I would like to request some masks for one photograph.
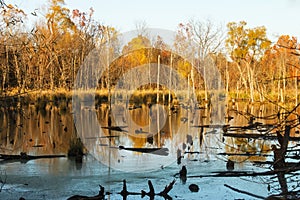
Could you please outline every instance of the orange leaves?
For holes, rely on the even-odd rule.
[[[300,45],[298,42],[296,37],[292,37],[288,35],[281,35],[278,39],[278,41],[272,46],[270,50],[265,53],[262,64],[267,68],[275,73],[281,74],[283,70],[290,76],[294,76],[296,71],[296,70],[300,68],[300,61],[299,63],[300,56],[299,52],[300,48],[299,49]]]
[[[288,35],[283,35],[281,36],[280,36],[276,44],[277,46],[282,47],[288,49],[297,49],[297,45],[299,46],[299,44],[297,44],[297,39],[296,37],[291,37]]]
[[[282,35],[284,36],[280,36],[276,44],[278,53],[279,53],[284,60],[284,62],[288,67],[288,72],[292,75],[296,74],[295,73],[295,70],[300,68],[299,57],[299,44],[296,37],[291,37],[287,35]]]

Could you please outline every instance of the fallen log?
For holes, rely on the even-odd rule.
[[[224,184],[224,186],[236,192],[248,195],[259,199],[266,199],[263,197],[258,195],[245,191],[237,189],[226,184]]]
[[[218,153],[217,155],[232,156],[258,156],[267,157],[272,156],[274,155],[268,154],[252,153],[247,153],[249,152],[243,153],[229,153],[223,152],[225,153]]]
[[[273,194],[265,198],[265,200],[291,200],[299,199],[300,197],[300,191],[298,190],[296,191],[292,191],[284,193],[277,194]]]
[[[203,152],[196,151],[190,152],[192,151],[187,151],[183,153],[186,154],[199,154],[203,153],[204,154]]]
[[[74,195],[74,196],[68,198],[67,200],[104,200],[105,198],[104,199],[105,195],[105,190],[103,186],[99,185],[100,189],[100,190],[98,195],[89,197],[89,196],[78,195]]]
[[[130,148],[122,146],[119,146],[119,149],[122,150],[133,151],[143,153],[147,153],[159,155],[164,156],[168,156],[169,152],[168,154],[169,149],[167,148]]]
[[[222,125],[213,124],[209,125],[195,125],[190,127],[197,128],[217,128],[221,129],[222,128],[230,126],[228,125]]]
[[[129,127],[127,126],[109,126],[107,127],[101,127],[101,128],[110,130],[114,131],[123,132],[127,132],[129,131],[123,129]]]
[[[66,157],[65,155],[37,155],[39,156],[28,155],[24,152],[22,152],[18,155],[10,154],[0,154],[0,159],[7,160],[29,160],[36,159],[47,158],[51,158]]]
[[[232,133],[226,132],[228,133],[224,133],[223,136],[226,137],[243,138],[261,139],[270,140],[277,140],[277,136],[275,135],[258,134],[252,133]],[[300,142],[300,137],[299,140]]]
[[[123,183],[123,187],[121,191],[121,192],[116,193],[123,197],[123,199],[127,199],[127,196],[132,195],[141,195],[141,198],[145,197],[143,196],[147,196],[151,199],[154,199],[155,195],[160,196],[168,200],[170,200],[173,198],[168,195],[168,193],[172,190],[174,183],[175,185],[175,179],[160,192],[156,194],[152,183],[151,180],[148,180],[149,192],[145,192],[144,190],[141,190],[141,192],[129,192],[127,189],[126,181],[124,178]],[[76,195],[72,196],[67,199],[68,200],[103,200],[105,199],[105,195],[109,195],[113,193],[107,192],[105,194],[105,188],[100,185],[99,184],[100,190],[98,195],[89,197],[90,196]]]
[[[272,166],[274,165],[274,161],[252,161],[254,165],[259,165],[257,166],[264,165],[268,165]],[[300,164],[299,162],[285,162],[284,166],[286,167],[284,168],[297,168]]]
[[[287,168],[286,167],[284,168],[273,170],[261,172],[247,171],[228,171],[212,172],[212,174],[204,175],[192,175],[186,177],[188,178],[195,178],[214,177],[243,177],[264,176],[268,176],[275,175],[279,173],[285,173],[285,174],[294,172],[300,170],[300,166],[298,165],[295,166]]]

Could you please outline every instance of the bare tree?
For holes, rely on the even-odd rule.
[[[147,21],[136,21],[135,23],[135,27],[138,35],[144,36],[148,36],[148,31],[147,33],[148,26],[146,22]]]
[[[222,47],[224,47],[225,33],[223,28],[222,25],[218,25],[214,24],[211,20],[208,19],[204,21],[196,20],[192,19],[189,23],[190,24],[192,29],[191,31],[193,36],[193,40],[197,45],[197,51],[199,59],[202,60],[209,54],[214,54],[221,51]]]
[[[197,56],[199,60],[198,64],[197,69],[202,72],[202,74],[205,84],[205,100],[208,100],[208,93],[207,88],[208,90],[207,84],[210,77],[207,76],[211,75],[209,73],[210,69],[206,69],[210,66],[208,64],[207,66],[207,61],[205,61],[208,56],[211,55],[219,53],[224,45],[225,34],[224,33],[223,27],[220,25],[215,25],[211,20],[207,19],[206,21],[194,20],[190,20],[190,23],[192,30],[191,30],[193,42],[197,45],[196,48]]]

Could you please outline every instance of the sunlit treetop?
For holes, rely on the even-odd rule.
[[[122,51],[124,53],[126,53],[133,50],[137,50],[139,49],[151,47],[151,43],[149,39],[146,37],[142,35],[138,35],[138,36],[134,38],[125,46],[124,47]]]
[[[75,25],[73,21],[70,18],[69,13],[70,15],[70,10],[67,8],[62,6],[65,4],[64,0],[49,0],[49,9],[47,14],[46,15],[47,23],[49,30],[53,33],[59,29],[63,31],[72,30],[76,29],[75,28]]]
[[[270,48],[271,42],[267,37],[266,33],[266,29],[264,26],[252,28],[246,28],[247,23],[244,20],[238,23],[234,22],[227,23],[228,33],[226,41],[226,46],[233,60],[239,61],[242,60],[256,60],[260,59],[265,51]]]

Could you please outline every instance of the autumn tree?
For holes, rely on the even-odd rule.
[[[264,66],[266,79],[265,83],[269,87],[270,92],[277,93],[277,100],[283,102],[286,100],[286,89],[295,89],[295,101],[297,105],[298,89],[298,71],[300,66],[299,59],[300,54],[299,53],[300,45],[298,42],[296,37],[291,37],[287,35],[283,35],[278,38],[276,43],[268,50],[266,51],[262,61],[262,65]],[[269,72],[272,71],[272,73]]]
[[[9,88],[21,90],[50,90],[54,91],[58,88],[71,89],[78,71],[85,58],[92,49],[102,47],[105,49],[109,49],[112,54],[118,51],[118,45],[113,38],[116,38],[117,32],[113,27],[104,26],[93,19],[94,10],[92,8],[87,12],[83,12],[75,8],[72,13],[65,5],[63,0],[49,0],[49,9],[44,13],[34,11],[30,15],[38,19],[31,30],[27,31],[25,26],[26,16],[24,12],[16,6],[5,4],[2,0],[0,6],[0,23],[1,33],[0,44],[1,53],[0,75],[1,91],[7,91]],[[79,74],[82,83],[88,81],[83,74]],[[111,56],[112,60],[115,57]]]
[[[234,22],[227,23],[228,35],[226,41],[226,46],[232,59],[236,64],[238,70],[240,74],[240,81],[243,85],[244,89],[250,93],[250,99],[252,103],[254,100],[254,93],[255,89],[258,89],[257,83],[260,71],[259,67],[259,63],[265,51],[269,48],[271,43],[266,34],[266,29],[264,26],[252,28],[246,28],[247,23],[244,20],[238,23]]]
[[[23,21],[26,16],[23,10],[17,7],[10,4],[5,4],[5,2],[1,0],[0,9],[0,24],[1,34],[0,42],[1,44],[0,48],[1,53],[0,76],[1,85],[0,94],[4,91],[15,87],[20,88],[24,85],[24,77],[26,72],[21,65],[21,59],[22,53],[25,49],[26,45],[26,36],[24,37],[22,30],[24,27]]]
[[[109,29],[93,19],[94,10],[90,8],[89,12],[83,12],[75,8],[72,12],[68,9],[64,7],[64,1],[60,0],[58,1],[54,0],[50,2],[50,6],[48,12],[44,21],[37,23],[32,34],[35,46],[35,51],[38,55],[32,65],[38,69],[38,88],[44,88],[52,90],[58,88],[71,89],[72,87],[79,68],[90,51],[96,47],[101,45],[105,39],[106,35],[104,32]],[[79,74],[82,83],[88,81],[82,74]]]

